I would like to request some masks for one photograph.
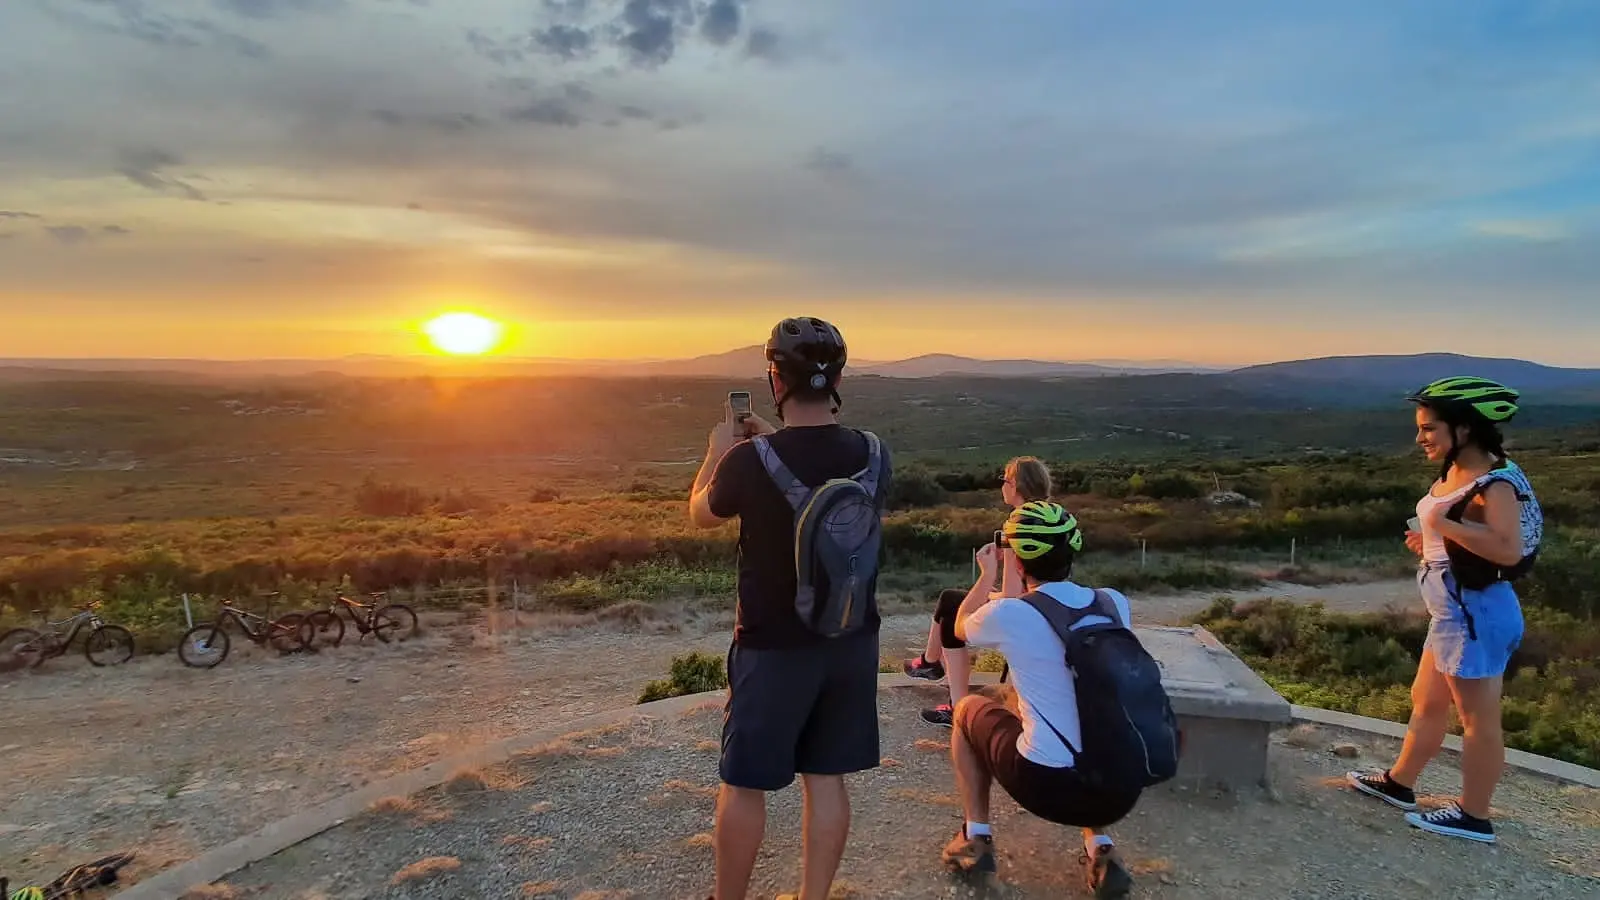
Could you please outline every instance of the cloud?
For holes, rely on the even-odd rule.
[[[391,127],[419,126],[447,133],[459,133],[483,127],[488,124],[475,114],[463,112],[453,113],[419,114],[408,114],[389,109],[377,109],[370,112],[373,119]]]
[[[692,24],[694,15],[689,0],[626,0],[618,19],[621,29],[617,42],[632,63],[644,67],[657,67],[670,61],[676,49],[678,26]]]
[[[116,35],[167,49],[191,49],[209,47],[223,50],[253,59],[264,59],[270,55],[267,47],[259,41],[221,27],[208,19],[157,12],[147,0],[94,0],[69,6],[55,2],[43,8],[59,20],[81,29]],[[237,0],[247,5],[250,0]]]
[[[1570,231],[1562,222],[1546,219],[1499,219],[1473,222],[1470,229],[1478,235],[1540,243],[1559,242],[1573,237]]]
[[[126,236],[133,232],[129,229],[120,225],[113,224],[111,225],[102,226],[100,230],[102,234],[117,236]]]
[[[742,9],[740,0],[713,0],[701,13],[700,31],[703,37],[714,45],[722,46],[727,44],[737,37],[741,27]]]
[[[223,10],[245,18],[256,19],[266,19],[297,12],[327,11],[341,8],[344,4],[344,0],[213,0],[214,5]]]
[[[42,218],[39,214],[25,211],[5,210],[0,210],[0,219],[38,219]]]
[[[821,147],[817,147],[808,153],[803,163],[804,168],[821,173],[843,173],[853,169],[853,162],[847,154]]]
[[[516,122],[574,128],[581,124],[583,120],[566,99],[555,97],[546,97],[528,103],[509,112],[507,118]]]
[[[162,170],[181,164],[181,160],[174,154],[158,148],[139,148],[122,151],[122,164],[115,170],[132,182],[155,192],[179,195],[191,200],[204,201],[207,197],[198,189],[175,177],[162,174]]]
[[[85,227],[74,225],[65,225],[61,226],[46,226],[44,230],[57,241],[65,245],[77,245],[90,240],[90,232]]]
[[[541,50],[562,60],[571,61],[589,58],[595,51],[597,43],[591,31],[577,26],[558,23],[533,33],[532,43]]]
[[[767,28],[758,27],[752,29],[747,38],[745,46],[745,54],[750,57],[773,62],[783,62],[788,56],[784,45],[777,33]]]

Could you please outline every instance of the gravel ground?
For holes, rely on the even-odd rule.
[[[606,898],[702,898],[709,890],[719,707],[707,704],[683,715],[567,737],[498,767],[458,774],[453,782],[410,798],[391,798],[359,818],[251,867],[211,890],[211,896],[316,900],[495,897]],[[1496,798],[1501,845],[1490,847],[1423,834],[1406,826],[1399,813],[1340,786],[1347,767],[1384,762],[1398,747],[1390,740],[1301,725],[1276,737],[1271,753],[1272,789],[1234,795],[1161,786],[1112,831],[1136,875],[1136,898],[1461,898],[1593,899],[1600,890],[1600,792],[1561,786],[1522,774],[1510,774]],[[835,896],[858,898],[1087,896],[1078,860],[1079,834],[1024,815],[1009,799],[998,799],[994,816],[1001,867],[999,881],[978,888],[954,881],[939,868],[938,850],[960,825],[947,754],[948,732],[921,724],[915,712],[936,691],[921,687],[882,693],[883,767],[852,778],[854,825]],[[798,886],[799,789],[790,787],[770,802],[767,840],[750,895],[764,898]],[[1433,766],[1422,787],[1426,804],[1459,784],[1452,756]],[[1362,757],[1342,760],[1329,751],[1338,743],[1354,744]]]
[[[14,878],[51,878],[69,866],[106,853],[137,847],[140,857],[123,875],[131,882],[379,777],[420,765],[472,746],[634,702],[643,683],[662,674],[672,656],[693,648],[721,654],[727,646],[727,620],[594,624],[592,620],[541,620],[507,637],[488,638],[482,623],[428,615],[426,636],[399,646],[351,644],[311,656],[282,657],[235,640],[233,655],[214,671],[186,670],[171,655],[143,658],[116,669],[94,669],[73,655],[47,662],[41,671],[0,674],[0,871]],[[1257,593],[1324,599],[1332,609],[1373,609],[1416,600],[1409,581],[1315,588],[1279,586]],[[1208,595],[1134,597],[1137,620],[1170,623],[1208,604]],[[882,652],[891,659],[921,643],[927,628],[926,612],[886,617]]]

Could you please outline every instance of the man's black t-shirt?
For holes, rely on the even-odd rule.
[[[796,590],[794,511],[764,467],[754,446],[748,439],[732,447],[715,468],[708,497],[710,511],[721,518],[740,518],[738,594],[735,642],[750,648],[775,648],[799,646],[825,640],[806,626],[793,607]],[[867,440],[857,431],[835,424],[820,426],[784,427],[768,438],[774,450],[799,481],[813,488],[832,478],[850,477],[861,471],[868,461]],[[880,445],[882,469],[877,498],[881,509],[888,492],[891,472],[888,449]],[[880,620],[875,611],[867,620],[867,628],[877,630]]]

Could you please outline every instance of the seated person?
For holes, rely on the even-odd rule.
[[[980,577],[959,606],[954,627],[956,636],[972,646],[994,648],[1006,656],[1021,718],[999,701],[977,694],[966,695],[955,707],[952,753],[965,819],[963,829],[942,852],[945,864],[960,871],[994,872],[996,868],[990,818],[990,790],[994,780],[1027,812],[1054,823],[1082,828],[1089,886],[1097,898],[1125,897],[1133,882],[1104,829],[1129,815],[1141,791],[1112,791],[1089,784],[1075,768],[1083,732],[1072,671],[1066,666],[1064,646],[1049,622],[1027,600],[1005,597],[990,600],[999,565],[1015,566],[1007,581],[1023,585],[1022,596],[1035,591],[1073,611],[1096,605],[1132,627],[1127,598],[1115,590],[1095,591],[1067,580],[1084,538],[1075,518],[1054,502],[1029,502],[1012,511],[1003,531],[1011,550],[1002,557],[992,543],[979,552]],[[1089,614],[1073,627],[1110,621],[1106,616]]]
[[[949,702],[923,711],[922,718],[931,724],[951,727],[954,705],[970,692],[971,659],[965,643],[954,634],[955,612],[966,595],[965,589],[946,589],[939,596],[923,654],[903,664],[904,671],[910,677],[936,681],[948,675]],[[1048,466],[1042,460],[1029,456],[1013,458],[1005,467],[1002,483],[1002,497],[1008,507],[1014,509],[1029,501],[1050,499],[1053,483]]]

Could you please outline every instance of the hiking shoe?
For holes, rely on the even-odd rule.
[[[1347,782],[1358,791],[1373,796],[1402,810],[1413,811],[1417,809],[1416,797],[1413,790],[1400,785],[1390,777],[1388,770],[1381,772],[1347,772],[1346,777]]]
[[[903,665],[904,673],[909,677],[933,681],[938,681],[945,677],[945,669],[942,662],[929,662],[920,654],[916,659],[905,661]]]
[[[1133,883],[1131,875],[1123,865],[1113,846],[1103,845],[1098,847],[1092,860],[1087,857],[1083,857],[1086,867],[1086,878],[1090,889],[1098,900],[1114,900],[1127,897],[1131,891]]]
[[[1432,833],[1462,838],[1485,843],[1496,843],[1496,835],[1490,821],[1466,814],[1455,802],[1442,808],[1427,813],[1411,812],[1405,816],[1406,821],[1415,827]]]
[[[942,851],[941,859],[948,868],[961,873],[993,873],[997,871],[992,835],[984,835],[974,838],[967,837],[964,826]]]
[[[943,704],[921,712],[921,719],[931,724],[948,728],[953,726],[953,707],[949,704]]]

